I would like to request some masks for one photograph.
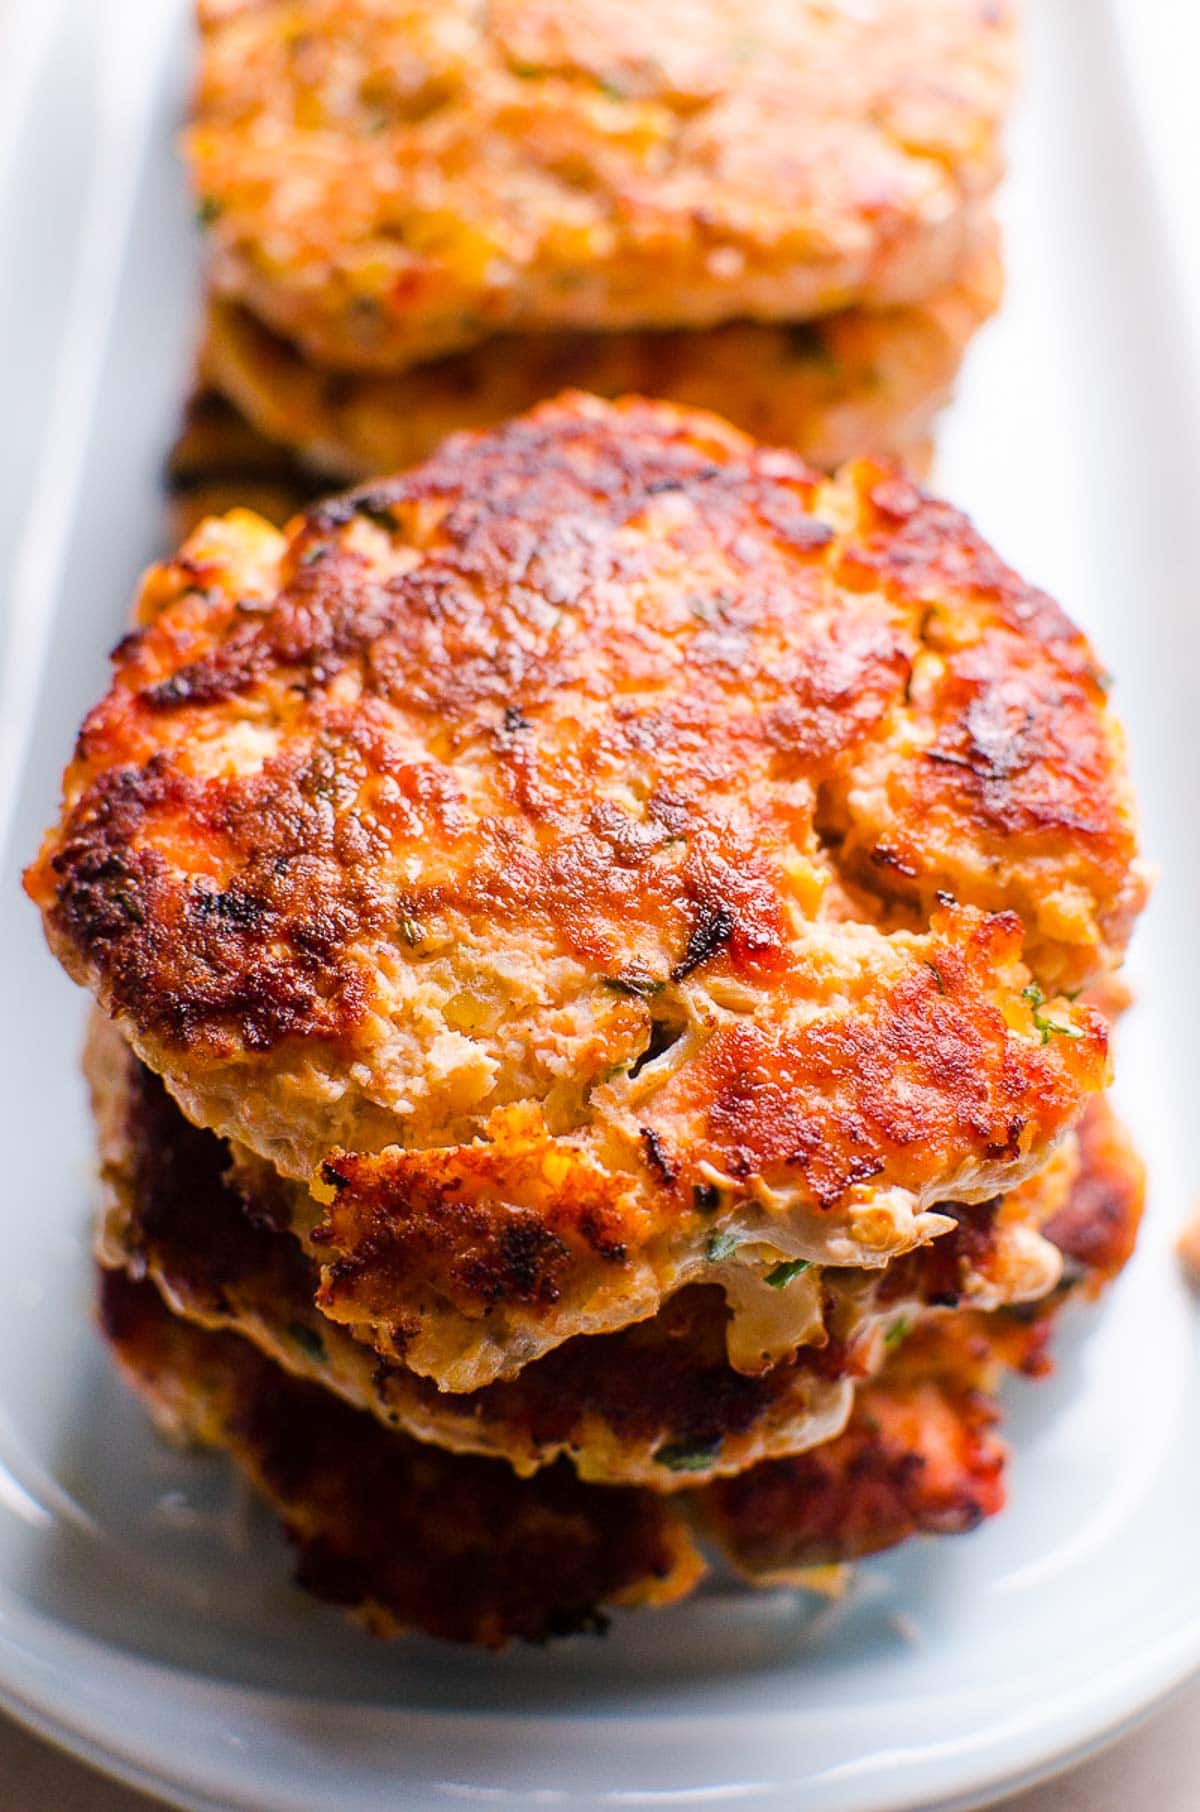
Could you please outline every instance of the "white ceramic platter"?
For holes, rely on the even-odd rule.
[[[972,1537],[917,1546],[865,1568],[849,1603],[821,1614],[790,1594],[714,1594],[675,1612],[619,1621],[608,1638],[486,1660],[419,1643],[378,1647],[296,1593],[270,1522],[235,1499],[221,1463],[164,1451],[111,1376],[90,1327],[85,1225],[95,1190],[76,1058],[83,1004],[50,961],[16,878],[54,804],[59,769],[84,706],[98,694],[137,572],[161,537],[158,469],[185,381],[196,299],[190,215],[170,149],[187,71],[183,0],[9,0],[0,66],[0,333],[5,369],[0,434],[0,570],[7,570],[7,640],[0,678],[0,985],[6,1217],[0,1284],[0,1701],[86,1757],[185,1806],[243,1812],[658,1807],[865,1812],[970,1806],[1044,1773],[1115,1732],[1200,1665],[1200,1570],[1194,1563],[1200,1448],[1196,1316],[1174,1269],[1170,1242],[1198,1184],[1189,1154],[1200,1046],[1196,936],[1200,630],[1195,564],[1200,419],[1183,294],[1123,81],[1119,38],[1104,0],[1031,0],[1032,70],[1006,205],[1013,280],[1004,319],[981,341],[947,431],[940,479],[1017,565],[1057,594],[1097,638],[1129,726],[1149,848],[1164,872],[1132,965],[1141,1003],[1121,1038],[1119,1095],[1151,1161],[1152,1210],[1141,1253],[1084,1340],[1070,1336],[1055,1381],[1013,1391],[1011,1510]]]

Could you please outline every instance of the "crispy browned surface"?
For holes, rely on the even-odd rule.
[[[737,1239],[735,1263],[770,1270],[782,1255],[785,1218],[792,1218],[794,1249],[811,1261],[852,1265],[892,1260],[940,1226],[927,1221],[907,1234],[893,1190],[936,1209],[941,1198],[927,1179],[940,1174],[947,1194],[976,1198],[1023,1170],[1022,1158],[1062,1130],[1078,1110],[1077,1078],[1011,1033],[988,985],[1015,959],[1015,926],[993,919],[971,924],[961,944],[950,912],[938,916],[922,962],[890,999],[860,998],[856,1013],[781,1034],[780,1024],[738,1019],[718,1025],[692,1059],[665,1073],[636,1103],[653,1223],[639,1222],[620,1172],[592,1170],[587,1135],[551,1142],[497,1119],[488,1142],[415,1152],[395,1145],[379,1153],[339,1153],[324,1169],[334,1195],[312,1238],[329,1257],[318,1302],[327,1315],[371,1334],[377,1346],[458,1388],[509,1369],[508,1350],[532,1359],[574,1312],[595,1330],[642,1309],[642,1265],[653,1267],[656,1286],[689,1282],[714,1229]],[[465,1360],[448,1306],[471,1324],[487,1312]],[[773,1200],[799,1174],[802,1196]],[[1072,1056],[1098,1031],[1082,1026]],[[717,1219],[701,1192],[717,1188]],[[591,1140],[613,1138],[599,1118]],[[596,1092],[600,1112],[616,1088]]]
[[[456,442],[419,472],[314,510],[285,543],[245,515],[208,525],[175,565],[151,573],[110,693],[83,725],[62,819],[27,876],[57,954],[121,1022],[193,1116],[299,1177],[326,1161],[326,1311],[355,1324],[392,1324],[391,1347],[458,1389],[485,1382],[567,1336],[640,1318],[700,1270],[711,1226],[736,1222],[749,1259],[880,1263],[938,1230],[923,1214],[937,1199],[983,1199],[1038,1165],[1107,1073],[1104,1025],[1086,1006],[1029,999],[1029,963],[1049,996],[1118,950],[1141,891],[1118,739],[1084,638],[990,552],[960,515],[868,462],[822,482],[788,453],[761,451],[716,420],[655,405],[564,399],[494,435]]]
[[[885,0],[869,9],[802,0],[749,10],[735,0],[491,0],[419,0],[383,7],[371,0],[270,0],[248,8],[201,4],[202,61],[188,151],[216,287],[248,304],[316,362],[348,369],[396,369],[510,330],[700,325],[736,318],[799,319],[861,302],[882,307],[927,296],[950,281],[999,170],[998,135],[1012,84],[1013,20],[1007,0]]]
[[[279,1370],[238,1337],[211,1333],[169,1315],[151,1285],[107,1272],[101,1283],[105,1330],[123,1370],[167,1427],[227,1449],[284,1516],[301,1550],[301,1576],[311,1588],[355,1608],[381,1633],[412,1626],[457,1639],[496,1644],[514,1635],[538,1637],[590,1624],[599,1601],[667,1602],[691,1589],[700,1569],[667,1500],[652,1493],[575,1484],[562,1463],[533,1481],[519,1481],[500,1463],[443,1454],[414,1443]],[[882,1378],[862,1387],[845,1434],[806,1456],[762,1465],[691,1494],[690,1509],[749,1579],[765,1582],[816,1564],[871,1553],[918,1533],[959,1533],[1003,1506],[1003,1448],[996,1438],[993,1393],[1004,1365],[1044,1371],[1051,1310],[1032,1316],[959,1312],[925,1322],[892,1347]],[[1083,1258],[1060,1294],[1094,1293],[1120,1251],[1131,1247],[1141,1206],[1142,1173],[1133,1152],[1097,1102],[1082,1141],[1090,1158],[1069,1206],[1075,1246],[1094,1255],[1096,1270]]]
[[[123,1374],[167,1431],[224,1449],[281,1516],[298,1554],[297,1580],[311,1591],[349,1609],[381,1636],[416,1629],[443,1638],[492,1647],[602,1627],[604,1604],[669,1604],[692,1590],[703,1569],[671,1499],[646,1491],[581,1484],[563,1463],[533,1480],[519,1480],[503,1463],[440,1453],[388,1430],[326,1392],[289,1376],[235,1335],[210,1332],[170,1314],[152,1284],[101,1271],[101,1323]],[[851,1432],[815,1457],[810,1491],[802,1493],[772,1477],[753,1490],[761,1471],[695,1494],[693,1508],[749,1579],[771,1580],[803,1553],[841,1560],[888,1546],[918,1531],[956,1533],[1001,1507],[1003,1450],[989,1433],[991,1417],[984,1401],[920,1380],[894,1388],[870,1387]]]
[[[1066,1264],[1062,1289],[1082,1284],[1093,1296],[1117,1276],[1133,1254],[1144,1205],[1146,1172],[1121,1124],[1100,1102],[1091,1107],[1079,1126],[1081,1169],[1067,1202],[1044,1225],[1045,1234],[1063,1254]]]
[[[745,1575],[769,1581],[810,1566],[854,1559],[895,1545],[914,1534],[965,1534],[1004,1507],[1004,1448],[994,1431],[999,1413],[992,1398],[972,1385],[970,1365],[962,1365],[963,1376],[914,1377],[891,1386],[881,1381],[863,1392],[846,1431],[833,1442],[790,1460],[770,1463],[709,1487],[702,1502],[706,1528]]]
[[[655,1320],[613,1336],[571,1341],[509,1382],[457,1396],[445,1394],[406,1368],[386,1363],[316,1311],[319,1274],[291,1233],[277,1229],[287,1204],[268,1189],[243,1200],[227,1175],[228,1151],[214,1136],[189,1125],[159,1083],[117,1040],[93,1038],[88,1070],[101,1127],[106,1176],[114,1197],[100,1246],[106,1261],[154,1278],[178,1312],[212,1326],[234,1326],[289,1369],[331,1387],[392,1425],[449,1449],[500,1455],[526,1475],[567,1452],[583,1476],[613,1483],[645,1481],[663,1489],[681,1488],[702,1472],[732,1470],[772,1451],[785,1452],[838,1431],[848,1413],[854,1352],[846,1341],[756,1378],[733,1372],[725,1357],[725,1306],[719,1288],[682,1291]]]
[[[922,303],[880,312],[849,310],[808,323],[777,326],[736,323],[698,331],[508,336],[396,375],[354,377],[320,370],[235,303],[210,298],[203,363],[206,376],[270,440],[294,449],[314,471],[348,482],[404,469],[428,457],[449,432],[493,426],[568,386],[612,398],[635,393],[715,411],[761,441],[792,448],[825,470],[864,454],[896,456],[911,466],[920,460],[936,414],[947,400],[968,340],[998,304],[1002,269],[992,233],[983,238],[952,285]]]
[[[235,1336],[204,1331],[168,1313],[152,1284],[104,1270],[100,1282],[103,1330],[126,1376],[168,1429],[225,1449],[280,1514],[298,1553],[298,1580],[316,1594],[355,1611],[380,1635],[415,1629],[442,1638],[496,1648],[513,1639],[539,1640],[597,1626],[604,1605],[669,1602],[691,1590],[703,1567],[669,1500],[644,1492],[584,1486],[565,1464],[523,1482],[502,1462],[447,1455],[388,1430],[326,1392],[289,1376]]]
[[[785,1287],[814,1292],[817,1319],[797,1357],[755,1377],[739,1374],[725,1359],[725,1305],[719,1287],[682,1290],[655,1318],[617,1334],[571,1340],[506,1383],[459,1395],[443,1393],[403,1366],[385,1362],[316,1311],[320,1274],[289,1231],[287,1188],[260,1175],[245,1196],[228,1170],[229,1152],[213,1135],[189,1125],[155,1076],[136,1060],[106,1021],[95,1022],[86,1058],[110,1198],[98,1246],[104,1261],[153,1278],[176,1311],[207,1326],[234,1328],[286,1368],[338,1392],[356,1405],[441,1447],[499,1455],[526,1474],[566,1453],[586,1479],[674,1489],[830,1438],[850,1413],[850,1382],[876,1370],[884,1354],[883,1329],[924,1309],[1007,1302],[1053,1286],[1055,1270],[1031,1271],[1021,1240],[1007,1240],[994,1203],[953,1209],[953,1230],[880,1273],[813,1270]],[[1030,1205],[1026,1220],[1045,1220],[1068,1184],[1052,1189],[1040,1214]]]
[[[1044,1231],[1064,1256],[1060,1285],[1040,1300],[982,1321],[997,1361],[1030,1377],[1040,1377],[1051,1369],[1050,1342],[1057,1315],[1064,1302],[1076,1297],[1095,1298],[1120,1274],[1135,1248],[1145,1203],[1146,1171],[1124,1128],[1102,1101],[1091,1106],[1078,1131],[1081,1165],[1069,1195],[1045,1224]]]
[[[703,1525],[749,1578],[767,1579],[832,1560],[846,1560],[893,1545],[915,1533],[963,1533],[1003,1507],[1003,1447],[994,1431],[999,1415],[995,1394],[1006,1368],[1040,1378],[1050,1369],[1049,1342],[1058,1313],[1071,1297],[1094,1298],[1120,1271],[1134,1250],[1144,1199],[1144,1171],[1135,1150],[1103,1100],[1092,1103],[1080,1129],[1081,1165],[1065,1205],[1045,1226],[1066,1259],[1062,1285],[1053,1295],[1024,1309],[925,1317],[893,1347],[882,1377],[861,1389],[845,1432],[824,1446],[711,1483],[696,1499]]]

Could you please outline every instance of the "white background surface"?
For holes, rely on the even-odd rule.
[[[1200,1803],[1200,1689],[1193,1689],[1131,1736],[1069,1776],[1006,1802],[1004,1812],[1164,1812],[1195,1812]],[[149,1812],[160,1803],[103,1780],[15,1727],[0,1724],[0,1787],[4,1812]]]
[[[1143,100],[1141,124],[1157,162],[1163,206],[1168,210],[1180,263],[1188,276],[1191,295],[1200,299],[1200,220],[1194,182],[1200,166],[1200,138],[1193,80],[1200,56],[1200,10],[1193,0],[1123,0],[1130,70]],[[1040,1788],[1011,1802],[1012,1812],[1123,1812],[1142,1805],[1150,1812],[1195,1812],[1200,1805],[1200,1690],[1192,1690],[1134,1734],[1063,1782]],[[134,1812],[153,1803],[104,1781],[12,1727],[0,1724],[0,1807],[7,1812]],[[1027,0],[1028,6],[1053,5],[1055,0]]]

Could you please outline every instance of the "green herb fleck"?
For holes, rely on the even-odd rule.
[[[911,1330],[911,1324],[908,1318],[902,1317],[892,1324],[885,1333],[884,1340],[885,1346],[890,1349],[897,1348]]]
[[[944,978],[937,964],[932,961],[927,961],[925,966],[931,971],[940,994],[945,995],[947,991]]]
[[[784,1288],[798,1276],[809,1268],[809,1261],[802,1259],[781,1262],[765,1275],[764,1282],[770,1287],[778,1290]]]
[[[406,915],[399,920],[399,932],[405,943],[410,947],[414,947],[423,941],[425,934],[423,926],[416,918]]]
[[[305,567],[313,566],[326,558],[329,552],[328,545],[319,544],[304,549],[300,556],[300,564]]]
[[[1045,1002],[1045,997],[1040,987],[1035,983],[1030,983],[1022,992],[1022,997],[1031,1004],[1034,1027],[1040,1033],[1043,1046],[1048,1044],[1052,1033],[1077,1040],[1084,1035],[1081,1029],[1052,1020],[1040,1011]]]
[[[645,965],[635,960],[627,965],[614,976],[602,978],[604,985],[614,992],[643,999],[648,999],[659,993],[665,985],[663,980],[655,977]]]
[[[683,1441],[666,1443],[655,1450],[654,1457],[657,1462],[673,1471],[693,1472],[705,1470],[721,1452],[722,1440],[719,1436],[716,1440],[705,1443]]]
[[[296,1319],[289,1324],[288,1332],[294,1343],[303,1350],[310,1359],[323,1363],[328,1359],[322,1335],[309,1325]]]
[[[737,1241],[730,1233],[714,1231],[708,1235],[705,1250],[705,1255],[708,1262],[717,1263],[731,1256],[736,1249]]]
[[[209,227],[219,218],[223,211],[222,204],[212,196],[202,196],[197,202],[195,208],[195,218],[199,226],[203,228]]]

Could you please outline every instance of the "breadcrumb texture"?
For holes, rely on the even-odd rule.
[[[713,1233],[734,1239],[737,1265],[720,1279],[752,1331],[766,1274],[784,1260],[879,1266],[949,1227],[938,1202],[985,1200],[1040,1167],[1108,1075],[1105,1021],[1069,992],[1119,956],[1143,891],[1118,733],[1088,643],[1053,604],[1004,565],[961,516],[888,468],[863,461],[824,481],[788,452],[762,450],[716,418],[654,404],[565,397],[491,435],[458,438],[420,470],[315,508],[283,537],[247,513],[206,524],[173,563],[150,572],[109,693],[83,723],[61,814],[26,878],[59,958],[94,993],[191,1116],[317,1191],[312,1237],[325,1252],[321,1308],[455,1391],[509,1375],[562,1339],[639,1320],[708,1269]],[[761,1370],[774,1358],[734,1316],[738,1366]]]
[[[215,289],[248,307],[318,364],[349,370],[397,370],[508,332],[707,326],[734,319],[796,320],[859,304],[883,308],[925,298],[952,281],[1000,171],[999,135],[1014,81],[1014,12],[1007,0],[797,0],[749,11],[732,0],[408,0],[200,1],[201,65],[186,146]]]
[[[995,235],[989,231],[972,250],[953,283],[922,302],[880,311],[849,310],[807,322],[773,325],[738,322],[701,330],[509,335],[395,375],[348,376],[316,367],[245,309],[218,296],[210,297],[202,362],[203,375],[269,440],[294,450],[309,471],[347,483],[406,468],[428,457],[448,433],[494,426],[569,386],[609,398],[638,393],[717,412],[763,442],[792,448],[829,471],[862,454],[892,456],[918,469],[937,413],[947,401],[969,340],[999,303],[1003,277]],[[240,455],[253,482],[255,462]]]
[[[96,1016],[86,1056],[108,1196],[97,1243],[102,1263],[153,1278],[174,1311],[203,1325],[239,1331],[287,1370],[325,1386],[386,1422],[445,1449],[503,1456],[524,1476],[566,1454],[584,1478],[672,1491],[828,1440],[845,1426],[856,1382],[880,1369],[892,1330],[920,1314],[1038,1299],[1059,1281],[1059,1252],[1029,1231],[1066,1207],[1080,1186],[1076,1140],[1025,1190],[1032,1198],[1017,1215],[994,1202],[952,1209],[952,1230],[883,1271],[806,1269],[781,1287],[804,1300],[811,1317],[809,1340],[796,1354],[757,1377],[736,1372],[727,1361],[723,1293],[714,1286],[682,1290],[652,1319],[616,1334],[571,1340],[506,1383],[463,1394],[443,1393],[404,1366],[385,1362],[316,1309],[320,1273],[291,1232],[287,1187],[264,1177],[247,1191],[220,1140],[188,1124],[157,1078],[138,1062],[107,1021]],[[789,1332],[799,1332],[799,1311],[788,1311]]]

